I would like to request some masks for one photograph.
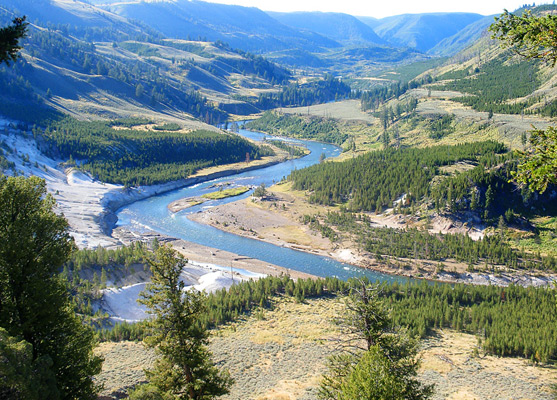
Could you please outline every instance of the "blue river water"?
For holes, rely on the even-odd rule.
[[[118,226],[127,226],[135,231],[152,230],[173,237],[257,259],[287,268],[323,277],[334,276],[343,279],[366,276],[373,281],[394,281],[405,282],[407,278],[384,274],[360,268],[328,258],[283,247],[221,231],[210,226],[193,222],[186,217],[190,214],[198,212],[206,208],[245,198],[251,195],[251,191],[236,197],[206,202],[200,205],[189,208],[177,213],[170,212],[167,207],[169,203],[182,198],[196,196],[215,191],[214,184],[229,183],[233,186],[258,186],[263,183],[269,186],[287,176],[293,169],[300,169],[317,163],[323,152],[327,158],[338,156],[342,150],[333,145],[301,140],[287,140],[305,145],[311,151],[309,155],[272,166],[214,180],[187,187],[132,203],[118,210]],[[265,134],[240,129],[240,135],[258,141],[264,140]]]

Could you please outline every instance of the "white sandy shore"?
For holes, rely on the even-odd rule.
[[[180,278],[186,286],[186,290],[194,289],[210,293],[224,288],[228,288],[236,283],[252,279],[258,279],[266,275],[235,268],[231,271],[222,266],[204,263],[190,262],[183,270]],[[129,285],[119,288],[108,288],[103,291],[103,296],[100,305],[102,309],[108,313],[112,321],[119,322],[137,322],[145,319],[149,317],[145,306],[137,302],[140,296],[140,293],[146,289],[147,282],[140,282],[135,284]]]
[[[155,185],[126,188],[122,185],[108,184],[94,180],[87,174],[73,168],[65,168],[60,165],[60,161],[51,159],[40,152],[35,141],[29,134],[25,136],[8,127],[9,121],[0,120],[0,128],[5,128],[0,134],[0,138],[11,151],[6,154],[8,161],[15,162],[17,174],[26,176],[35,175],[45,179],[48,192],[52,194],[58,203],[58,209],[68,220],[71,233],[79,248],[89,248],[117,246],[121,243],[109,235],[116,221],[115,211],[127,204],[156,195],[201,182],[278,163],[279,159],[271,158],[264,161],[260,160],[252,162],[250,166],[240,163],[232,165],[226,170],[212,169],[201,171],[190,178]]]
[[[48,192],[52,194],[58,203],[58,210],[68,219],[70,226],[70,231],[78,246],[82,248],[115,245],[116,241],[105,234],[100,224],[101,216],[105,210],[104,206],[100,201],[110,192],[118,193],[122,190],[121,186],[95,182],[87,175],[72,169],[64,169],[59,166],[59,162],[47,157],[38,150],[36,143],[31,137],[26,138],[10,130],[8,134],[4,133],[0,137],[11,148],[16,151],[7,155],[7,159],[15,163],[17,173],[26,176],[35,175],[45,179]]]

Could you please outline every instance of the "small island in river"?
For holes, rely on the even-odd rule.
[[[220,190],[204,194],[202,196],[188,197],[177,200],[172,202],[168,205],[168,209],[172,212],[175,213],[183,210],[203,203],[209,200],[218,200],[243,194],[250,190],[251,188],[247,186],[236,187],[227,189],[222,189],[222,185]]]

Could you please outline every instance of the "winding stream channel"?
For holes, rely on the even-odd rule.
[[[341,149],[334,145],[301,140],[289,140],[289,141],[303,144],[311,151],[309,155],[275,165],[209,181],[152,197],[130,204],[117,211],[118,226],[125,226],[135,231],[155,231],[173,237],[264,261],[287,268],[323,277],[334,276],[343,279],[365,276],[374,281],[405,281],[409,278],[394,276],[360,268],[325,257],[278,246],[257,240],[243,237],[222,231],[210,226],[190,221],[187,216],[207,208],[245,198],[251,195],[251,191],[240,196],[219,200],[212,200],[176,213],[170,212],[167,207],[169,203],[182,198],[196,196],[215,191],[214,184],[227,183],[234,185],[257,186],[264,183],[267,187],[289,175],[290,171],[303,168],[319,162],[320,155],[324,153],[327,158],[339,156]],[[266,135],[256,132],[240,129],[240,135],[261,142]],[[267,138],[283,140],[267,135]]]

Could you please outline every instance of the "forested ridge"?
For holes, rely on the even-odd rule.
[[[394,257],[394,261],[404,264],[408,264],[415,260],[431,260],[440,262],[439,272],[443,272],[444,268],[442,262],[448,260],[455,260],[467,264],[470,272],[478,270],[493,271],[494,266],[504,266],[513,269],[557,271],[557,260],[553,255],[543,256],[538,253],[532,253],[514,249],[505,239],[504,227],[499,229],[498,235],[485,236],[480,240],[474,240],[465,234],[433,234],[425,230],[414,228],[404,230],[391,228],[377,227],[366,214],[360,214],[345,211],[341,212],[330,212],[323,216],[316,216],[304,215],[302,221],[334,242],[339,242],[341,234],[348,235],[365,250],[374,255],[378,259],[390,263],[390,258],[383,260],[383,256]]]
[[[533,192],[526,186],[521,188],[512,182],[512,173],[516,170],[517,158],[501,144],[494,142],[481,142],[438,147],[389,149],[366,154],[343,162],[328,162],[292,172],[288,178],[296,190],[305,190],[310,202],[331,206],[340,205],[340,212],[330,211],[323,215],[304,215],[300,220],[335,243],[347,238],[380,260],[385,256],[400,260],[432,260],[437,261],[454,260],[467,264],[470,271],[481,270],[488,271],[500,265],[513,269],[557,271],[557,262],[554,251],[526,251],[506,227],[511,226],[528,229],[529,219],[541,215],[554,215],[557,210],[551,190],[544,193]],[[427,228],[433,215],[450,215],[468,220],[472,217],[494,227],[494,235],[486,235],[480,240],[473,240],[465,234],[433,234],[424,229],[397,229],[377,227],[365,212],[381,212],[392,207],[394,212],[424,217],[423,228]],[[441,167],[464,161],[472,168],[456,173],[446,173]]]
[[[518,158],[511,153],[495,157],[486,158],[478,165],[470,170],[446,177],[437,184],[432,185],[431,196],[437,210],[446,209],[451,212],[468,211],[473,211],[481,215],[483,220],[495,222],[498,218],[503,217],[508,224],[518,221],[520,217],[528,217],[534,215],[555,215],[557,208],[550,192],[540,193],[532,190],[526,186],[519,187],[514,183],[512,174],[517,168]]]
[[[259,108],[264,110],[278,107],[299,106],[305,106],[327,102],[346,98],[351,95],[351,90],[350,86],[331,75],[325,75],[323,79],[317,80],[302,84],[298,84],[294,83],[282,88],[278,93],[270,93],[260,94],[254,105]]]
[[[227,118],[227,114],[216,107],[197,91],[176,83],[160,72],[156,65],[144,62],[111,58],[97,52],[93,44],[69,39],[58,32],[46,30],[36,31],[29,37],[26,49],[32,56],[53,58],[80,73],[103,79],[108,78],[113,80],[111,94],[134,98],[152,107],[160,103],[174,106],[208,123],[219,123]],[[20,100],[33,104],[35,108],[40,108],[44,101],[57,92],[54,82],[45,94],[35,91],[29,80],[36,74],[35,67],[25,60],[19,60],[13,68],[4,68],[0,83],[4,96],[18,99],[16,106],[11,108],[6,106],[2,108],[3,114],[9,117],[31,123],[44,124],[42,119],[31,113],[20,111]]]
[[[245,161],[247,153],[252,161],[275,153],[267,146],[257,146],[235,134],[214,132],[201,130],[187,133],[162,131],[142,131],[130,129],[114,129],[109,122],[82,122],[67,118],[43,130],[35,129],[35,135],[44,138],[44,151],[50,156],[79,161],[79,168],[91,173],[95,178],[105,182],[118,183],[130,186],[135,185],[146,185],[185,178],[204,167]]]
[[[423,78],[411,80],[410,82],[401,82],[399,81],[393,84],[380,86],[372,89],[357,91],[354,96],[360,98],[361,108],[362,111],[376,111],[382,105],[392,99],[398,99],[408,91],[408,90],[417,88],[427,83],[431,83],[432,79],[430,75],[428,75]]]
[[[35,19],[34,23],[41,29],[31,28],[24,44],[25,52],[37,60],[50,62],[91,78],[88,82],[116,96],[134,99],[150,107],[166,106],[188,113],[209,124],[218,124],[225,120],[229,114],[219,108],[218,103],[209,100],[198,91],[200,87],[225,84],[233,73],[256,77],[257,84],[272,85],[289,83],[291,72],[267,60],[261,56],[234,49],[222,42],[211,44],[207,42],[182,42],[169,40],[144,26],[138,27],[85,27],[60,24],[56,25]],[[42,120],[19,106],[26,102],[34,108],[44,107],[44,101],[55,95],[69,96],[55,81],[37,81],[38,70],[33,60],[19,59],[12,68],[1,67],[0,88],[5,99],[0,102],[0,109],[5,116],[27,122],[42,124]],[[197,54],[202,58],[197,60],[181,55],[181,50]],[[0,10],[0,21],[7,21],[10,12]],[[172,53],[172,48],[179,50],[176,56],[169,58],[168,53]],[[231,89],[223,86],[216,89],[226,93]],[[200,81],[186,79],[191,74],[195,75]],[[112,43],[111,50],[103,49],[106,43]],[[130,58],[123,50],[139,55]]]
[[[389,149],[368,153],[347,161],[336,163],[324,163],[292,172],[288,178],[293,184],[295,190],[305,190],[309,192],[309,201],[325,205],[344,204],[348,209],[356,211],[375,211],[391,205],[394,200],[406,193],[408,203],[419,201],[429,193],[429,183],[438,173],[438,167],[465,160],[477,160],[483,155],[506,152],[505,145],[489,141],[487,142],[467,143],[454,146],[436,146],[428,148],[415,148]]]
[[[541,81],[539,75],[540,62],[520,60],[506,61],[509,54],[502,54],[497,57],[480,65],[473,70],[468,69],[453,71],[440,75],[436,79],[444,82],[440,85],[433,85],[432,89],[457,91],[469,95],[452,99],[469,106],[478,111],[509,114],[532,113],[528,108],[542,99],[532,98],[526,101],[520,101],[514,102],[509,100],[522,98],[531,94],[540,87]],[[544,115],[551,115],[553,107],[545,107],[536,111]]]

